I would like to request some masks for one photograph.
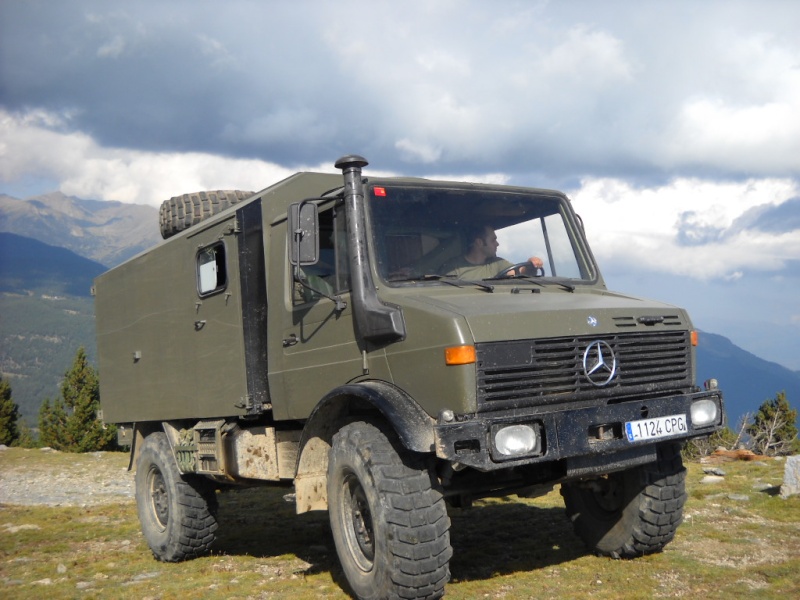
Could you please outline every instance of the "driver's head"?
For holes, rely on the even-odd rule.
[[[497,236],[493,228],[487,225],[482,225],[473,229],[468,232],[470,243],[470,254],[482,256],[486,260],[496,257],[499,244],[497,240]]]

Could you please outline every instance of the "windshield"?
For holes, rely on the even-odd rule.
[[[379,273],[382,279],[390,283],[451,278],[469,280],[515,277],[556,278],[560,280],[590,281],[595,279],[595,272],[588,252],[575,230],[575,221],[569,218],[570,211],[565,198],[555,192],[539,191],[501,191],[473,186],[462,188],[449,188],[434,186],[391,186],[371,185],[368,194]]]

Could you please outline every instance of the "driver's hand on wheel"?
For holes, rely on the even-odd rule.
[[[526,265],[519,267],[519,274],[514,271],[510,271],[509,274],[513,276],[518,274],[523,275],[536,275],[536,270],[543,269],[543,262],[541,258],[533,256],[526,260],[534,267],[534,272],[530,274],[530,268]]]

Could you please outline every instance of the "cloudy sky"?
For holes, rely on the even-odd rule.
[[[609,287],[686,306],[701,329],[721,334],[759,356],[800,371],[800,34],[800,4],[789,0],[733,1],[375,1],[82,1],[0,0],[0,192],[20,198],[56,190],[78,197],[150,204],[187,191],[225,188],[260,189],[297,170],[333,170],[332,162],[347,152],[366,156],[372,173],[439,177],[561,188],[573,198]]]

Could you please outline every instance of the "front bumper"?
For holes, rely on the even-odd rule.
[[[478,414],[473,418],[447,423],[440,420],[435,427],[437,457],[482,471],[491,471],[525,465],[566,460],[566,470],[571,477],[600,470],[611,471],[654,460],[656,445],[665,441],[681,441],[711,434],[723,425],[723,402],[721,390],[707,391],[639,401],[630,399],[620,403],[571,409],[568,404],[558,407],[519,409]],[[495,448],[493,431],[510,424],[530,425],[538,432],[541,442],[527,455],[505,457]],[[663,417],[685,414],[688,431],[644,441],[629,442],[625,434],[625,423],[642,419]],[[709,398],[716,404],[718,417],[716,422],[697,429],[692,423],[690,409],[693,402]]]

